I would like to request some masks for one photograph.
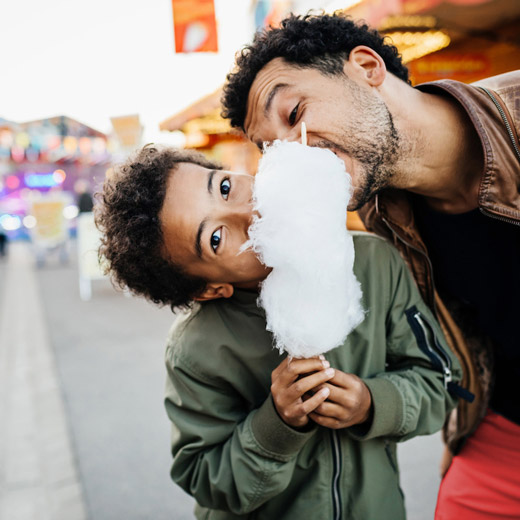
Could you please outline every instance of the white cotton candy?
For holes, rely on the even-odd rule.
[[[329,150],[305,146],[295,142],[277,142],[264,151],[255,180],[253,195],[255,207],[259,214],[249,229],[250,240],[243,246],[253,248],[265,265],[274,268],[261,286],[259,303],[266,311],[267,329],[273,333],[276,347],[294,357],[310,357],[324,353],[342,344],[348,334],[363,320],[364,314],[361,304],[361,288],[353,272],[354,252],[353,240],[346,228],[346,210],[350,195],[350,176],[346,173],[344,163]]]

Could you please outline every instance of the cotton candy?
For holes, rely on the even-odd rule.
[[[350,195],[351,181],[343,162],[329,150],[305,146],[297,142],[277,142],[265,149],[254,184],[253,203],[258,214],[249,230],[249,240],[242,248],[251,247],[265,265],[273,268],[261,286],[258,303],[266,312],[267,329],[273,333],[275,347],[294,357],[310,357],[324,353],[342,344],[349,333],[363,320],[364,312],[361,304],[362,290],[353,272],[354,252],[353,240],[346,228],[346,210]]]

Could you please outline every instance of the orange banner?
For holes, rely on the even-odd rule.
[[[175,42],[175,51],[178,53],[201,52],[218,52],[218,43],[215,12],[214,0],[172,0]]]

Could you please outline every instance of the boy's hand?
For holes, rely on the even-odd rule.
[[[318,357],[306,359],[286,358],[272,373],[271,379],[272,383],[271,390],[276,410],[284,422],[293,427],[300,428],[308,424],[309,420],[308,415],[320,405],[329,396],[330,388],[324,387],[306,400],[302,399],[303,395],[334,377],[334,371],[327,361]]]
[[[315,408],[313,412],[309,414],[309,417],[318,424],[322,426],[334,429],[339,429],[363,423],[369,419],[371,414],[372,398],[369,389],[365,384],[358,376],[346,373],[336,370],[333,378],[327,383],[321,386],[329,389],[330,393],[327,400]]]

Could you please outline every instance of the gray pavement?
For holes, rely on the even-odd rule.
[[[64,267],[52,258],[43,269],[35,270],[27,244],[12,244],[9,263],[0,263],[0,348],[0,520],[79,520],[160,519],[183,520],[192,518],[193,500],[170,481],[169,426],[162,404],[165,373],[163,363],[164,341],[174,316],[169,309],[159,309],[142,300],[115,291],[106,280],[94,282],[92,301],[82,302],[79,298],[77,269],[73,254],[70,265]],[[412,440],[399,447],[402,483],[407,502],[409,520],[432,520],[439,480],[437,468],[441,449],[440,439],[437,435]]]
[[[8,262],[2,266],[2,295],[0,329],[0,520],[47,520],[86,519],[86,513],[74,453],[71,445],[60,386],[56,375],[55,360],[48,339],[48,334],[36,285],[35,275],[23,245],[15,244],[10,249]]]

